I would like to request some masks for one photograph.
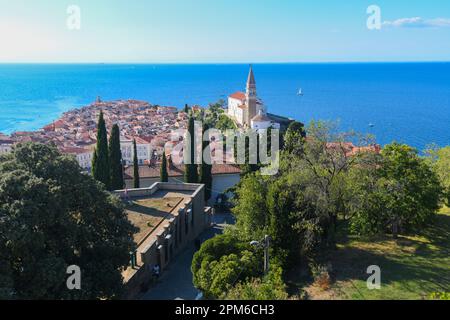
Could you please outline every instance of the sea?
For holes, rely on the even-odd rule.
[[[378,143],[384,145],[395,141],[408,144],[422,150],[433,144],[441,146],[450,145],[450,63],[309,63],[287,64],[253,64],[258,94],[271,113],[293,118],[306,124],[313,120],[335,121],[343,131],[354,130],[361,133],[374,135]],[[10,134],[15,131],[36,130],[58,118],[63,112],[90,104],[99,96],[104,100],[131,99],[145,100],[153,104],[183,108],[184,104],[206,106],[221,99],[236,91],[244,91],[249,68],[249,64],[0,64],[0,132]]]

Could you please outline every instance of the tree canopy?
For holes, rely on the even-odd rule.
[[[432,219],[439,208],[443,185],[448,175],[448,159],[444,151],[434,155],[432,164],[411,147],[394,143],[382,148],[375,144],[373,138],[352,132],[339,132],[333,122],[312,122],[305,132],[302,124],[293,122],[284,138],[285,143],[280,158],[280,167],[278,173],[272,176],[263,176],[258,172],[249,171],[235,188],[234,206],[232,212],[236,218],[236,225],[227,229],[225,235],[204,244],[194,259],[193,270],[196,286],[213,297],[226,297],[232,299],[246,299],[273,298],[283,296],[282,271],[300,261],[317,263],[325,249],[336,249],[336,233],[341,230],[361,235],[369,235],[377,233],[392,233],[394,237],[401,233],[418,231]],[[261,239],[265,235],[271,236],[270,255],[270,264],[282,270],[272,278],[250,273],[244,279],[239,275],[239,266],[247,266],[242,260],[248,241]]]
[[[206,241],[198,252],[195,253],[192,263],[192,271],[194,278],[194,285],[203,292],[206,298],[223,298],[227,291],[237,283],[250,277],[260,274],[262,260],[260,256],[249,250],[249,245],[241,242],[231,235],[223,234]]]
[[[431,164],[441,183],[444,190],[444,199],[448,207],[450,207],[450,146],[442,148],[434,148],[429,150],[429,154],[432,161]]]
[[[110,166],[108,146],[106,125],[104,119],[103,112],[100,112],[97,128],[97,142],[95,150],[93,157],[92,168],[92,173],[95,179],[103,183],[107,189],[111,189],[110,172]]]
[[[74,158],[60,154],[54,147],[41,144],[18,144],[12,153],[0,158],[0,297],[8,299],[89,299],[116,298],[120,296],[123,285],[122,281],[121,270],[128,265],[130,251],[134,250],[133,234],[136,230],[127,219],[120,201],[105,191],[103,185],[88,175],[81,173],[81,169]],[[67,269],[71,265],[78,265],[81,270],[81,290],[69,291],[66,285]]]
[[[355,192],[353,196],[358,197],[358,205],[354,216],[351,221],[352,229],[359,233],[373,233],[391,231],[394,236],[402,232],[413,231],[427,223],[436,213],[439,208],[442,189],[437,176],[424,158],[420,157],[414,148],[396,143],[392,143],[383,148],[380,161],[376,167],[368,168],[358,170],[358,181],[355,176],[356,183],[364,183],[357,189],[361,192]]]
[[[123,169],[122,156],[120,144],[120,132],[119,128],[117,124],[112,127],[109,145],[110,174],[111,190],[118,190],[123,189],[124,185]]]

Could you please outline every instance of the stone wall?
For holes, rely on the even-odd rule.
[[[158,191],[162,190],[178,192],[184,192],[189,191],[193,193],[186,195],[187,198],[181,207],[175,212],[170,220],[163,222],[165,227],[156,234],[156,240],[145,243],[137,249],[137,256],[138,266],[132,271],[132,275],[126,281],[126,294],[125,298],[130,299],[136,298],[142,290],[146,290],[151,280],[153,267],[159,265],[162,274],[174,257],[190,243],[196,239],[201,233],[211,225],[211,216],[213,213],[211,208],[205,207],[204,194],[204,185],[179,183],[161,183],[157,182],[148,188],[124,190],[114,191],[115,194],[124,199],[143,198],[152,196]]]

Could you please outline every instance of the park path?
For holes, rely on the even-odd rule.
[[[193,256],[196,251],[195,245],[192,243],[185,248],[169,265],[156,284],[149,289],[150,290],[141,296],[141,300],[195,300],[199,294],[199,291],[193,286],[193,277],[191,271],[191,264]],[[223,229],[226,224],[234,224],[233,217],[229,214],[217,214],[213,216],[213,226],[200,235],[200,239],[203,241],[212,237],[217,234],[222,233]]]

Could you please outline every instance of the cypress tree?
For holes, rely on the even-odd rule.
[[[110,168],[108,150],[108,146],[106,126],[105,121],[103,116],[103,112],[100,112],[97,129],[97,142],[95,150],[93,159],[92,168],[93,177],[97,180],[103,183],[107,189],[110,189]]]
[[[134,138],[133,143],[133,166],[133,170],[134,184],[134,188],[140,188],[139,166],[138,159],[137,148],[136,141]]]
[[[185,152],[188,152],[188,156],[190,160],[190,164],[185,164],[185,183],[198,183],[198,172],[197,167],[195,163],[195,137],[194,133],[195,129],[195,125],[194,118],[190,115],[188,125],[188,136],[185,142],[186,148]]]
[[[166,157],[165,152],[163,152],[162,161],[160,171],[160,181],[163,182],[168,182],[169,177],[168,176],[167,165],[167,161]]]
[[[111,189],[116,190],[123,189],[124,185],[123,172],[122,155],[120,145],[120,132],[119,128],[117,124],[112,127],[109,145],[110,172]]]
[[[207,201],[211,198],[212,188],[212,165],[206,163],[204,158],[202,156],[202,163],[200,166],[200,183],[204,184],[205,186],[205,201]],[[208,141],[203,141],[202,146],[202,151],[206,150],[206,149],[209,145],[209,135],[208,137]],[[206,123],[203,128],[203,133],[207,131],[209,127]]]

